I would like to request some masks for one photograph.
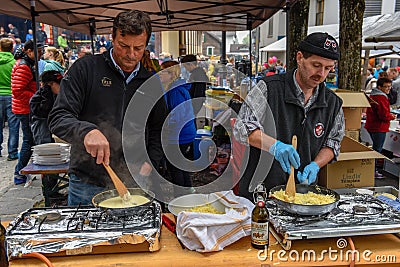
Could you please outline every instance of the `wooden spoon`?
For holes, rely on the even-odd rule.
[[[295,197],[296,191],[294,176],[294,168],[292,164],[291,167],[289,178],[287,183],[285,192],[288,197],[289,197],[291,203],[292,202],[293,202]],[[297,137],[295,134],[292,138],[292,145],[296,150],[297,148]]]
[[[126,204],[130,203],[131,196],[127,188],[126,187],[117,175],[109,165],[107,166],[103,161],[103,165],[111,178],[112,182],[113,182],[116,189],[119,195],[122,199],[125,205]]]

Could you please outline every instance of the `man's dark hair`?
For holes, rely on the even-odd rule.
[[[34,48],[34,44],[31,38],[30,40],[26,41],[24,45],[24,51],[27,51],[29,49],[33,50]]]
[[[302,56],[306,59],[312,56],[314,54],[307,52],[303,51],[299,51],[304,55]]]
[[[386,77],[381,77],[383,78],[379,78],[377,81],[377,87],[382,86],[386,83],[388,83],[392,84],[392,80]]]
[[[141,35],[144,31],[147,35],[147,42],[148,44],[152,31],[151,20],[148,14],[144,12],[137,10],[132,10],[128,11],[125,11],[118,14],[113,23],[113,28],[112,35],[113,39],[116,37],[117,30],[120,30],[123,37],[127,34],[134,35]]]
[[[49,71],[45,71],[41,74],[40,79],[44,84],[51,82],[61,83],[63,76],[60,72],[53,70],[47,70]]]
[[[185,55],[181,60],[181,63],[193,62],[197,62],[197,60],[196,56],[192,54],[187,54],[189,55]]]
[[[12,39],[8,38],[2,38],[0,41],[0,50],[3,52],[12,52],[13,48],[13,43]]]
[[[24,51],[25,51],[29,50],[27,49],[34,50],[34,43],[32,39],[31,39],[27,41],[26,41],[24,45]],[[37,43],[37,47],[38,49],[42,49],[43,48],[43,44],[41,43]]]

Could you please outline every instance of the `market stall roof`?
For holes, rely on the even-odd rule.
[[[90,33],[90,21],[94,22],[98,33],[109,33],[113,19],[118,13],[125,10],[136,9],[144,11],[150,14],[154,31],[183,30],[190,30],[207,31],[211,30],[226,31],[236,31],[253,29],[265,21],[278,11],[297,0],[173,0],[37,0],[33,1],[25,0],[1,0],[0,13],[11,15],[27,19],[31,19],[31,11],[30,2],[34,2],[37,15],[37,21],[84,33]]]
[[[398,23],[400,20],[400,12],[397,12],[393,14],[388,14],[380,15],[364,18],[363,23],[362,31],[363,39],[362,44],[363,50],[368,49],[370,50],[370,57],[375,55],[384,53],[384,54],[392,52],[393,53],[400,52],[400,42],[381,42],[377,43],[365,42],[366,37],[400,36],[400,24]],[[326,25],[312,26],[308,27],[308,34],[319,31],[326,32],[339,40],[339,24],[332,24]],[[260,51],[269,52],[282,52],[286,51],[286,37],[285,37],[277,41],[260,49]],[[393,49],[380,49],[380,47],[387,47],[389,46],[393,46]],[[374,46],[376,46],[376,49],[369,49]]]
[[[339,34],[338,29],[338,24],[329,24],[331,25],[326,25],[312,26],[308,27],[308,34],[315,32],[321,32],[319,31],[326,32],[336,38],[337,38]],[[281,52],[286,51],[286,37],[284,37],[260,49],[260,51],[269,52]]]

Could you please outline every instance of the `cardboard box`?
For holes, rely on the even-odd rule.
[[[375,162],[375,158],[385,158],[385,156],[346,136],[345,136],[341,144],[341,151],[337,162],[328,165],[320,170],[319,184],[331,189],[340,188],[356,188],[361,187],[374,186]]]
[[[334,92],[343,100],[343,106],[342,104],[345,120],[345,130],[357,130],[361,128],[361,118],[362,110],[370,106],[369,100],[366,95],[362,92],[352,92],[347,90],[339,89]]]
[[[353,139],[358,142],[359,142],[360,134],[360,130],[345,130],[345,136],[349,137]]]

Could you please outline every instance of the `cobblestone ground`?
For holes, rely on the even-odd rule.
[[[20,185],[14,185],[13,179],[14,170],[18,160],[12,161],[7,161],[7,154],[8,127],[3,129],[4,140],[2,146],[2,157],[0,157],[0,216],[1,220],[9,220],[14,218],[20,213],[25,210],[33,207],[36,203],[40,202],[43,198],[41,190],[41,180],[37,179],[28,187],[24,187],[24,184]],[[20,132],[20,146],[22,141],[22,136]]]

